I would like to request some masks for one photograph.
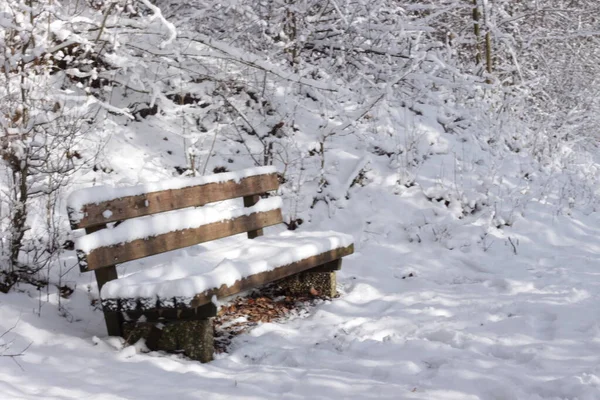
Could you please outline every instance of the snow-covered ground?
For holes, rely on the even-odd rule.
[[[289,172],[289,179],[299,184],[282,187],[284,215],[305,219],[299,230],[335,230],[353,235],[356,253],[345,258],[338,282],[341,297],[313,308],[311,314],[281,323],[265,323],[234,339],[229,351],[207,365],[163,353],[144,353],[141,345],[124,347],[119,338],[107,338],[93,273],[79,274],[74,253],[68,251],[50,273],[50,285],[39,290],[25,284],[0,299],[0,367],[0,399],[265,399],[325,398],[470,400],[553,399],[600,400],[600,216],[596,213],[593,186],[596,164],[580,155],[564,168],[539,167],[527,153],[504,152],[481,145],[487,139],[443,133],[431,115],[414,122],[420,133],[405,129],[405,145],[364,135],[345,136],[328,143],[326,177],[329,183],[323,194],[330,200],[312,203],[315,184]],[[133,130],[116,131],[103,152],[111,173],[91,172],[78,178],[71,190],[102,182],[121,186],[155,181],[173,176],[173,169],[184,157],[173,137],[155,133],[150,123]],[[225,164],[233,171],[249,166],[225,161],[236,149],[224,140],[208,168]],[[59,297],[58,282],[76,289],[68,299]],[[318,177],[318,160],[305,159],[304,167]],[[385,154],[399,146],[405,150],[400,157]],[[265,230],[272,233],[283,230],[275,227]],[[165,260],[169,254],[155,256]]]
[[[355,255],[346,258],[339,279],[341,298],[316,306],[308,317],[281,323],[263,324],[235,339],[229,353],[220,355],[213,363],[202,364],[173,355],[158,353],[145,354],[133,346],[123,348],[119,339],[106,337],[101,312],[91,309],[87,284],[93,283],[92,273],[77,277],[76,293],[62,303],[68,315],[59,317],[57,288],[52,287],[41,294],[29,287],[0,297],[0,331],[16,326],[1,339],[11,345],[4,355],[23,352],[22,357],[0,357],[0,397],[4,399],[157,399],[166,398],[199,399],[365,398],[465,400],[470,399],[599,399],[600,393],[600,218],[596,213],[586,215],[574,210],[569,217],[556,214],[554,207],[533,201],[508,227],[451,250],[434,240],[406,240],[412,236],[400,227],[411,215],[431,209],[431,203],[413,186],[400,197],[392,193],[373,196],[366,190],[356,201],[362,212],[352,220],[353,209],[338,211],[337,217],[320,224],[354,233],[358,241]],[[477,229],[477,220],[468,223],[469,229]],[[403,210],[390,205],[414,205]]]
[[[11,41],[10,53],[36,70],[25,84],[21,68],[4,68],[9,91],[42,99],[39,133],[3,150],[12,165],[2,170],[0,184],[3,244],[13,234],[17,177],[31,184],[27,212],[21,262],[28,264],[51,240],[50,254],[68,239],[87,251],[112,242],[102,233],[82,239],[79,231],[68,237],[67,195],[78,189],[94,187],[71,198],[72,212],[89,202],[149,189],[164,189],[237,177],[242,169],[271,163],[283,175],[280,192],[286,224],[298,232],[335,230],[352,236],[356,253],[345,258],[338,279],[340,297],[280,323],[264,323],[235,338],[227,352],[206,365],[170,354],[145,352],[144,345],[124,346],[121,339],[107,337],[93,273],[79,273],[74,251],[64,251],[39,275],[49,284],[38,288],[22,283],[0,297],[0,399],[277,399],[588,400],[600,400],[600,194],[594,84],[597,74],[594,58],[588,42],[595,23],[591,5],[572,14],[556,6],[556,24],[573,17],[563,30],[538,17],[537,1],[529,16],[510,2],[482,2],[496,11],[485,17],[486,25],[503,16],[493,32],[495,61],[493,74],[487,77],[472,50],[462,14],[470,18],[472,5],[456,1],[433,13],[410,2],[408,15],[401,2],[325,4],[320,17],[305,18],[293,35],[307,47],[296,61],[296,40],[285,40],[289,2],[267,2],[275,22],[261,2],[243,2],[244,7],[224,7],[218,2],[162,2],[174,25],[150,1],[143,0],[146,11],[121,10],[110,17],[114,2],[95,2],[81,15],[76,1],[71,12],[50,1],[41,4],[51,10],[28,17],[30,8],[10,1],[0,22]],[[49,148],[71,175],[54,183],[48,174],[63,175],[48,158],[49,171],[23,170],[21,145],[35,150],[28,157],[36,166],[49,138]],[[36,114],[23,102],[6,102],[2,118],[12,127]],[[181,211],[195,221],[166,220],[154,232],[216,220],[210,211]],[[214,243],[182,251],[188,256],[219,247]],[[170,252],[143,262],[165,264],[175,260]],[[60,65],[40,56],[54,48]],[[526,54],[512,54],[511,35]],[[257,207],[278,208],[278,199],[258,203]],[[190,179],[188,175],[210,175],[211,171],[234,174]],[[62,145],[65,126],[76,135]],[[265,229],[268,234],[287,231],[284,225]],[[446,29],[454,24],[460,26],[459,38]],[[132,263],[118,267],[121,273],[140,266]],[[129,222],[145,236],[148,227]],[[49,108],[65,117],[49,118]],[[238,271],[234,260],[225,267]]]

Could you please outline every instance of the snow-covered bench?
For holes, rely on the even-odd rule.
[[[330,297],[335,294],[335,271],[341,267],[341,258],[353,252],[352,237],[336,232],[288,232],[264,236],[262,228],[282,223],[280,197],[260,197],[280,186],[274,167],[261,167],[197,178],[178,178],[155,183],[126,187],[99,186],[73,192],[67,202],[72,229],[85,229],[86,234],[76,239],[76,250],[82,272],[94,271],[100,292],[108,333],[134,340],[145,337],[150,348],[169,350],[181,350],[191,358],[207,361],[213,357],[212,319],[216,314],[215,300],[294,275],[295,286],[315,290]],[[191,246],[247,232],[248,239],[241,238],[209,250]],[[116,265],[127,262],[127,272],[119,280]],[[221,201],[243,197],[243,204],[233,204]],[[183,248],[170,257],[155,255]]]

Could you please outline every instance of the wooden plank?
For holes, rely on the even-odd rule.
[[[341,270],[342,261],[341,257],[340,259],[335,260],[316,267],[311,269],[306,272],[332,272],[336,271]]]
[[[254,213],[236,218],[205,225],[195,228],[172,232],[144,239],[140,239],[114,246],[98,248],[86,255],[82,252],[78,251],[80,266],[82,272],[93,270],[137,259],[218,239],[268,226],[274,225],[282,222],[281,208],[264,212]]]
[[[171,298],[163,299],[158,298],[141,300],[139,299],[104,299],[103,302],[108,309],[121,311],[133,316],[143,314],[150,311],[158,313],[160,311],[165,316],[172,316],[182,310],[192,310],[200,309],[211,303],[213,294],[219,298],[230,296],[240,292],[264,285],[304,271],[314,272],[315,267],[326,265],[337,265],[342,257],[352,254],[354,250],[353,245],[350,246],[336,249],[290,264],[272,270],[257,274],[235,282],[233,286],[228,287],[224,285],[219,288],[215,288],[207,291],[192,298],[184,298],[178,297],[176,302]],[[138,309],[129,311],[131,310],[122,309],[120,305],[134,303]],[[175,307],[170,309],[161,304],[161,300],[170,305],[175,304]],[[159,307],[159,309],[142,309],[146,305],[152,305]]]
[[[353,244],[347,247],[339,248],[287,265],[271,270],[256,274],[235,282],[232,286],[223,285],[219,288],[209,290],[195,296],[191,303],[191,307],[195,308],[205,304],[210,303],[213,296],[219,298],[228,296],[266,284],[310,269],[336,260],[353,253],[354,251]]]
[[[108,336],[121,336],[121,320],[119,314],[110,310],[104,309],[104,315]],[[102,269],[95,271],[95,277],[97,282],[99,293],[104,284],[118,278],[117,270],[115,265],[110,265]],[[106,228],[105,224],[85,229],[87,234]]]
[[[84,216],[79,222],[72,217],[77,210],[68,210],[72,229],[76,229],[105,224],[111,222],[120,221],[142,216],[189,207],[200,206],[213,202],[259,194],[278,189],[279,185],[277,174],[266,174],[247,177],[237,182],[233,180],[194,186],[173,190],[158,191],[135,196],[130,196],[122,198],[84,206],[83,212]]]
[[[243,197],[244,208],[245,207],[251,207],[258,203],[260,199],[260,195],[253,195],[251,196],[247,196]],[[256,230],[248,231],[247,235],[249,239],[253,239],[259,236],[263,236],[263,229],[258,229]]]

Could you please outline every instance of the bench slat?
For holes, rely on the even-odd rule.
[[[238,181],[234,180],[160,191],[146,193],[141,195],[129,196],[99,203],[85,205],[82,210],[68,210],[72,229],[84,228],[158,213],[190,207],[199,206],[214,202],[236,198],[261,194],[278,189],[279,183],[276,172],[270,174],[256,175],[243,178]],[[82,213],[81,220],[75,217]]]
[[[276,281],[301,272],[312,271],[318,272],[336,270],[342,257],[353,254],[355,246],[351,245],[346,247],[337,248],[272,270],[259,273],[237,281],[231,286],[223,285],[219,288],[212,289],[199,294],[192,298],[162,298],[102,299],[104,307],[116,311],[133,311],[154,310],[158,313],[160,309],[166,310],[175,308],[181,310],[198,308],[212,302],[212,297],[223,298]]]
[[[81,271],[85,272],[124,262],[146,257],[218,239],[245,232],[256,230],[281,223],[282,219],[281,208],[263,212],[258,212],[232,219],[217,222],[190,229],[171,232],[144,239],[138,239],[115,246],[101,247],[93,250],[87,255],[81,251],[77,252]]]

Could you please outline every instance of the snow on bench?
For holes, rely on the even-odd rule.
[[[101,294],[102,299],[133,298],[152,298],[193,297],[198,294],[223,285],[233,286],[235,282],[252,275],[272,270],[327,252],[352,245],[354,239],[349,235],[331,231],[325,232],[291,232],[287,231],[280,234],[259,237],[251,240],[247,239],[241,244],[196,255],[183,255],[164,264],[142,270],[107,283],[102,289]]]

